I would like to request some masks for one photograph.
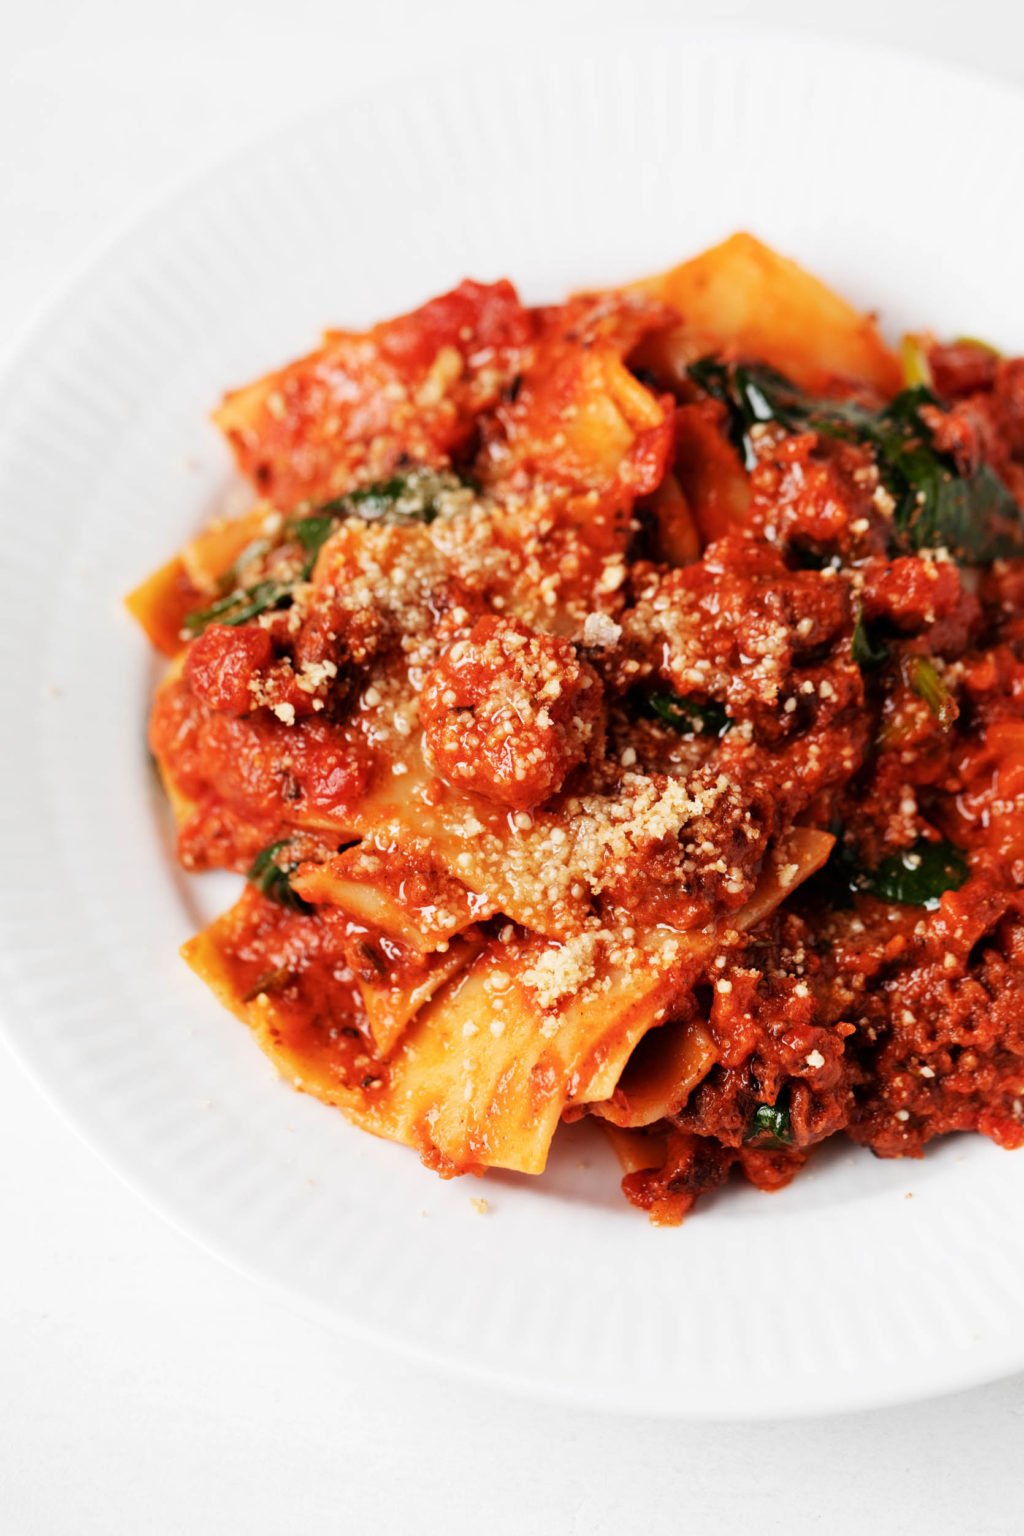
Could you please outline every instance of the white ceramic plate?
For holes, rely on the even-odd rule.
[[[60,303],[7,374],[0,400],[0,637],[3,643],[0,938],[6,1031],[21,1060],[103,1156],[172,1220],[227,1258],[346,1325],[511,1385],[616,1408],[697,1416],[768,1416],[878,1404],[974,1383],[1024,1366],[1024,1161],[975,1138],[946,1141],[922,1163],[883,1163],[845,1146],[826,1149],[790,1189],[771,1197],[731,1185],[679,1231],[656,1231],[621,1200],[611,1157],[586,1129],[567,1133],[544,1179],[437,1182],[407,1150],[374,1141],[279,1082],[258,1049],[177,959],[176,945],[230,896],[236,881],[187,882],[176,870],[143,747],[152,662],[121,607],[121,595],[193,530],[231,483],[227,458],[205,416],[223,389],[307,348],[324,324],[362,324],[412,305],[464,276],[512,275],[531,299],[654,270],[741,226],[753,229],[883,315],[890,330],[927,323],[1024,347],[1019,268],[1023,217],[1006,193],[1024,184],[1024,109],[997,86],[844,46],[673,36],[624,42],[613,55],[454,69],[445,78],[311,119],[210,176],[119,243]]]

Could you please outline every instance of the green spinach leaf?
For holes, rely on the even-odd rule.
[[[844,838],[841,825],[834,824],[830,829],[837,838],[826,865],[807,884],[806,891],[812,901],[837,909],[848,908],[855,893],[864,893],[885,901],[935,910],[944,891],[959,889],[970,873],[962,850],[947,842],[921,839],[912,847],[890,856],[873,869],[866,868],[858,859],[852,847]]]
[[[793,1137],[790,1116],[788,1111],[785,1107],[760,1104],[756,1109],[744,1138],[747,1143],[766,1148],[792,1145]]]
[[[431,523],[451,508],[453,496],[476,489],[469,480],[450,471],[421,468],[397,474],[384,481],[349,492],[316,508],[316,515],[339,519],[350,515],[366,520],[400,524],[415,521]]]
[[[958,707],[945,681],[931,660],[922,655],[911,655],[904,660],[903,669],[907,680],[913,692],[923,700],[944,730],[950,730],[958,715]]]
[[[259,853],[247,873],[247,879],[268,898],[293,911],[307,914],[313,911],[313,907],[299,896],[291,886],[290,877],[299,866],[299,861],[282,857],[283,851],[290,846],[291,840],[286,838],[273,843]]]
[[[712,357],[698,360],[687,369],[692,381],[726,406],[730,436],[750,468],[756,459],[750,431],[757,423],[777,422],[788,431],[813,430],[823,435],[866,444],[873,450],[883,483],[895,501],[892,544],[895,550],[912,552],[944,546],[963,564],[979,564],[1024,555],[1024,512],[993,468],[984,463],[967,476],[958,473],[953,457],[936,449],[933,434],[921,413],[925,406],[941,407],[941,403],[927,387],[918,384],[901,392],[880,412],[859,403],[810,396],[776,371],[761,365],[727,365]]]
[[[293,600],[295,586],[310,580],[322,546],[346,517],[397,524],[419,521],[428,523],[459,506],[452,493],[474,490],[469,481],[447,471],[416,469],[379,483],[359,489],[321,505],[309,513],[290,517],[283,525],[281,542],[298,544],[303,560],[289,577],[265,578],[246,588],[237,584],[245,564],[266,554],[271,547],[269,540],[254,541],[236,562],[225,579],[233,588],[207,607],[189,614],[183,622],[188,633],[195,637],[213,622],[235,627]]]
[[[864,670],[879,666],[888,658],[888,648],[884,643],[873,637],[862,613],[858,613],[851,641],[851,652],[853,661]]]
[[[229,626],[238,626],[291,600],[293,583],[268,578],[247,589],[235,589],[206,608],[189,613],[184,620],[184,626],[191,636],[199,635],[211,622]]]
[[[647,694],[644,702],[648,713],[681,734],[702,734],[720,736],[724,735],[732,723],[723,706],[715,701],[699,701],[664,693]]]
[[[932,842],[922,838],[911,848],[889,857],[873,870],[861,870],[855,874],[851,883],[854,889],[886,901],[934,910],[938,908],[941,896],[946,891],[959,889],[968,877],[968,867],[963,852],[947,841]]]

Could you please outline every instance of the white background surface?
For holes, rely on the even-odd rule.
[[[296,1317],[165,1228],[74,1139],[5,1057],[0,1075],[0,1534],[218,1533],[425,1532],[657,1533],[894,1532],[995,1536],[1019,1530],[1024,1436],[1024,1377],[929,1405],[814,1423],[721,1427],[620,1420],[504,1398],[342,1339]],[[303,0],[179,0],[173,5],[0,1],[0,346],[11,339],[52,290],[109,233],[167,186],[304,107],[403,70],[428,71],[457,90],[445,59],[448,48],[501,48],[503,38],[557,22],[585,44],[587,29],[713,14],[672,0],[630,0],[629,6],[526,0],[498,9],[481,0],[351,5]],[[871,4],[830,23],[848,35],[900,44],[997,72],[1024,85],[1024,15],[998,4]],[[828,26],[822,4],[773,1],[770,20],[796,29]],[[713,19],[766,24],[764,4],[719,5]],[[935,149],[955,125],[955,103],[936,103]]]

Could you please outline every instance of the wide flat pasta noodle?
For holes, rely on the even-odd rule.
[[[669,270],[634,285],[634,289],[672,306],[683,319],[678,327],[664,331],[653,341],[649,361],[685,363],[711,351],[729,351],[739,357],[768,363],[810,390],[820,389],[836,378],[868,383],[887,397],[902,387],[902,371],[896,355],[883,343],[873,318],[860,312],[809,272],[749,234],[739,233]]]
[[[477,936],[456,938],[446,949],[416,958],[412,965],[395,967],[389,972],[362,967],[358,971],[350,951],[350,957],[376,1050],[387,1060],[421,1010],[447,982],[465,970],[483,943]]]
[[[468,281],[410,313],[382,323],[363,333],[330,331],[317,351],[227,395],[214,418],[230,443],[239,467],[259,492],[285,512],[308,501],[324,501],[349,490],[354,482],[386,478],[403,459],[443,467],[471,435],[478,414],[493,404],[531,346],[535,323],[509,283],[481,284]]]
[[[231,970],[232,923],[244,933],[244,916],[254,908],[249,897],[238,916],[221,919],[184,949],[187,958],[253,1027],[262,1044],[289,1075],[302,1077],[302,1086],[338,1105],[375,1133],[413,1145],[430,1164],[446,1175],[483,1167],[502,1167],[526,1173],[542,1172],[555,1130],[566,1109],[612,1098],[631,1054],[650,1029],[658,1025],[728,933],[754,925],[827,858],[833,841],[827,834],[797,828],[773,855],[757,893],[743,910],[693,933],[652,929],[626,957],[614,940],[596,939],[586,982],[557,974],[562,949],[536,938],[492,940],[420,1009],[389,1059],[382,1049],[358,1082],[344,1064],[352,1055],[347,1042],[335,1060],[328,1033],[292,1019],[288,1006],[263,992],[246,1001]],[[784,884],[777,873],[780,866],[792,871]],[[561,996],[549,995],[559,983],[565,987]]]
[[[590,1112],[623,1127],[643,1127],[677,1111],[717,1060],[717,1051],[710,1033],[700,1019],[693,1016],[671,1022],[642,1036],[636,1050],[626,1049],[624,1040],[617,1054],[607,1060],[602,1071],[573,1102]],[[812,829],[795,828],[775,851],[751,899],[728,920],[727,927],[741,933],[755,927],[825,863],[835,842],[833,836]],[[785,870],[786,880],[780,879],[779,869]]]

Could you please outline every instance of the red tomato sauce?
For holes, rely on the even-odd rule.
[[[271,997],[275,1048],[315,1064],[319,1092],[384,1090],[389,1076],[380,987],[398,1009],[465,945],[467,956],[540,933],[566,952],[528,984],[546,1022],[570,1005],[556,987],[578,966],[578,997],[598,984],[588,956],[613,940],[642,970],[644,934],[712,935],[656,1024],[688,1022],[707,1036],[699,1080],[654,1123],[633,1124],[626,1195],[661,1221],[675,1221],[735,1168],[762,1190],[785,1185],[822,1140],[841,1132],[881,1156],[918,1156],[934,1136],[978,1130],[1007,1148],[1024,1144],[1024,539],[1012,499],[1024,496],[1024,367],[972,342],[930,348],[931,398],[889,406],[868,386],[835,376],[817,404],[790,400],[744,424],[734,393],[744,382],[727,347],[709,372],[677,366],[649,344],[677,321],[656,301],[600,294],[545,311],[524,308],[509,284],[471,284],[363,335],[329,334],[321,351],[228,398],[220,416],[239,463],[272,510],[268,534],[208,593],[173,575],[157,643],[184,653],[155,700],[149,739],[175,803],[183,864],[247,871],[265,850],[282,848],[218,935],[236,1004]],[[788,868],[775,857],[795,828],[835,840],[825,868]],[[742,916],[770,876],[780,891],[753,925]],[[379,879],[345,860],[351,847],[382,862]],[[361,879],[374,890],[375,916],[354,917]],[[448,1172],[458,1165],[427,1137],[423,1157]]]

